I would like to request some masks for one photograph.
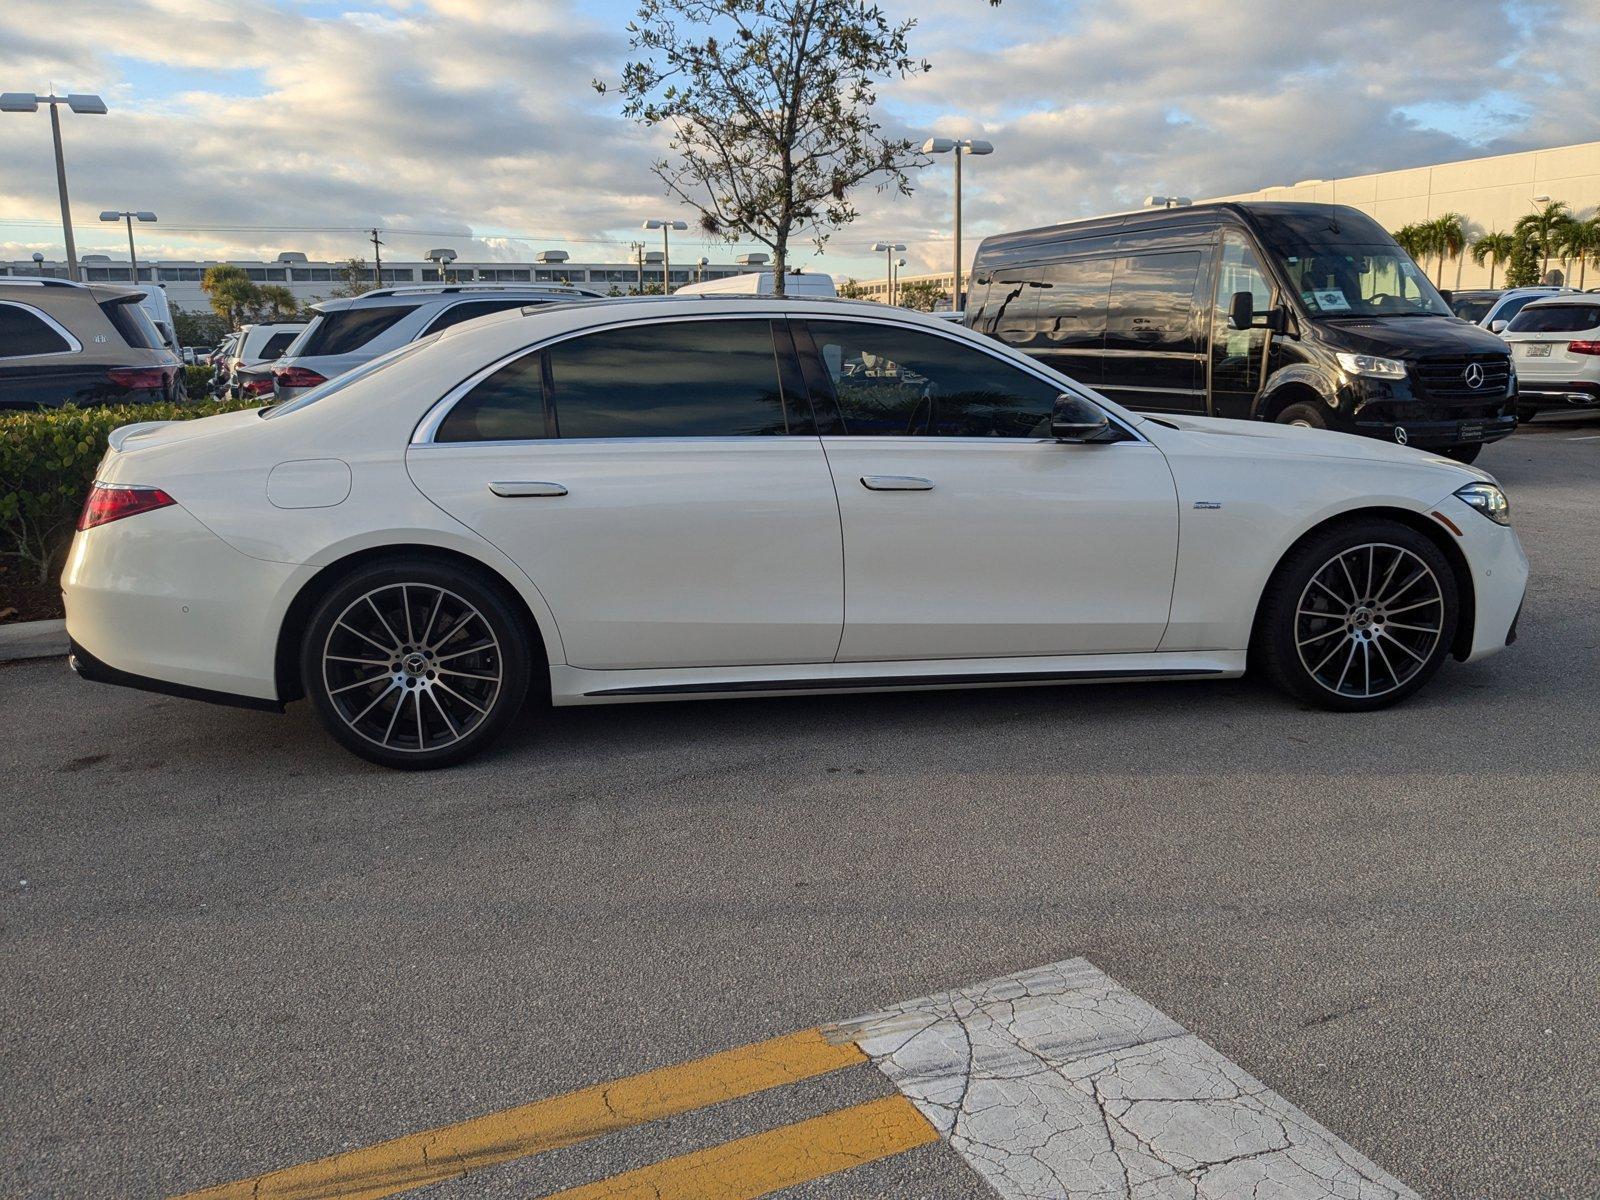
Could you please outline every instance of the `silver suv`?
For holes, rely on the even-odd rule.
[[[456,324],[499,311],[536,304],[601,298],[598,292],[561,284],[441,284],[376,289],[352,298],[329,300],[313,306],[316,316],[273,366],[275,404],[292,399],[389,351]]]

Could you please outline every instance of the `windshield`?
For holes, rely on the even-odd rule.
[[[1330,245],[1306,248],[1311,252],[1285,255],[1283,261],[1291,282],[1310,316],[1326,318],[1434,315],[1445,316],[1455,315],[1408,254],[1394,245]]]
[[[396,363],[437,340],[438,335],[432,335],[393,350],[370,361],[315,388],[296,399],[280,405],[269,405],[261,410],[260,415],[264,418],[280,417],[303,409],[345,389],[352,384]]]

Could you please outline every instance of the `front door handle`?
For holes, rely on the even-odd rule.
[[[568,494],[568,489],[560,483],[536,481],[498,481],[489,483],[489,490],[497,496],[510,498],[519,497],[560,497]]]
[[[870,490],[887,491],[927,491],[934,489],[934,481],[923,477],[891,475],[868,475],[861,477],[861,483]]]

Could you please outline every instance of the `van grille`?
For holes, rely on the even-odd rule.
[[[1415,368],[1419,383],[1427,396],[1437,399],[1460,400],[1484,400],[1503,396],[1509,380],[1510,362],[1508,354],[1484,354],[1430,358],[1419,360]],[[1477,387],[1469,385],[1466,377],[1469,369],[1474,363],[1481,367],[1484,377]]]

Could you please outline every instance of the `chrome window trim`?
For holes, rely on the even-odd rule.
[[[410,446],[439,445],[454,447],[492,444],[485,442],[437,443],[434,437],[456,403],[489,375],[517,359],[574,338],[606,330],[694,321],[804,320],[813,319],[885,326],[942,338],[982,353],[1064,392],[1071,392],[1101,407],[1110,421],[1137,442],[1150,444],[1135,426],[1099,403],[1106,398],[1067,378],[1056,379],[1023,352],[999,353],[1000,343],[990,346],[982,335],[961,336],[944,325],[930,326],[855,312],[815,314],[789,309],[773,309],[755,312],[682,314],[596,322],[524,345],[498,358],[450,389],[426,411],[410,438]],[[697,439],[670,437],[628,439],[612,438],[585,439],[545,438],[499,441],[496,445],[528,445],[561,442],[613,443],[627,441],[663,442],[697,440],[726,441],[739,439],[765,441],[775,437],[812,437],[816,434],[736,435]],[[947,442],[995,442],[1055,444],[1052,438],[935,438]],[[884,435],[831,434],[822,436],[866,440],[883,440]]]
[[[0,299],[0,305],[16,308],[28,313],[40,319],[46,326],[66,340],[70,349],[62,351],[53,351],[35,354],[10,354],[0,353],[0,359],[7,359],[62,357],[83,352],[82,342],[49,314],[28,304],[13,300]]]

